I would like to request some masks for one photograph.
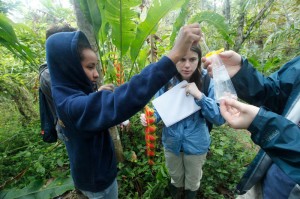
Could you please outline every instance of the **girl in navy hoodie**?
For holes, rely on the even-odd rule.
[[[71,172],[75,186],[90,198],[107,198],[111,199],[118,198],[117,184],[116,180],[117,172],[117,164],[112,140],[107,129],[124,121],[132,116],[145,106],[154,94],[177,73],[175,64],[185,55],[181,52],[186,52],[191,46],[199,41],[201,37],[201,31],[198,24],[192,24],[183,27],[180,32],[172,50],[158,62],[150,65],[143,70],[140,74],[134,76],[130,81],[115,89],[114,92],[107,90],[103,90],[98,92],[94,92],[94,87],[99,75],[96,70],[97,60],[85,35],[80,31],[70,33],[57,33],[48,38],[46,45],[46,54],[49,67],[52,84],[52,93],[62,131],[66,139],[65,143],[70,161]]]

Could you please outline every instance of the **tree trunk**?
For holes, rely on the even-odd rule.
[[[234,47],[233,46],[234,51],[238,52],[240,49],[244,41],[249,37],[251,32],[256,24],[260,23],[266,16],[265,15],[266,11],[271,8],[271,6],[274,1],[275,0],[269,0],[260,11],[256,17],[249,26],[245,34],[244,33],[244,24],[246,12],[243,6],[243,0],[240,0],[240,15],[238,18],[239,23],[238,28],[238,34]]]
[[[87,37],[93,48],[97,51],[99,51],[98,42],[96,41],[96,37],[94,33],[92,25],[89,22],[83,14],[80,9],[80,4],[79,0],[73,0],[73,4],[77,22],[78,27]],[[116,126],[109,128],[110,134],[114,143],[115,150],[118,161],[121,162],[124,160],[123,153],[123,149],[118,130]],[[99,84],[103,83],[103,74],[101,69],[102,67],[99,63],[99,69],[98,67],[99,75],[99,80],[100,80]],[[98,59],[99,57],[99,53],[97,53]]]
[[[224,3],[224,8],[223,13],[225,17],[226,23],[227,21],[227,23],[229,27],[231,23],[231,12],[230,7],[231,5],[230,0],[225,0]],[[225,42],[225,49],[229,49],[229,43],[227,42]]]
[[[119,162],[123,162],[124,161],[124,157],[122,144],[120,138],[117,126],[114,126],[109,129],[110,134],[114,143],[115,151],[117,159]]]
[[[214,13],[215,12],[217,11],[217,7],[216,2],[217,4],[216,0],[214,0],[213,9]]]
[[[93,27],[81,11],[80,7],[80,3],[79,0],[73,0],[73,4],[76,17],[77,24],[79,29],[83,32],[84,32],[93,48],[97,51],[98,51],[98,47],[95,35],[93,29]]]
[[[200,8],[202,11],[207,9],[206,4],[206,0],[201,0],[200,3]]]
[[[245,15],[246,15],[245,10],[243,6],[243,0],[240,0],[239,4],[240,8],[239,15],[237,19],[238,19],[237,35],[233,49],[234,51],[239,52],[239,48],[240,49],[243,42],[244,34],[243,30],[244,32]]]

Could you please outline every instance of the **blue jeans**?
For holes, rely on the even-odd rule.
[[[116,178],[111,185],[106,189],[104,191],[98,192],[93,192],[80,190],[84,195],[90,199],[118,199],[118,186]]]

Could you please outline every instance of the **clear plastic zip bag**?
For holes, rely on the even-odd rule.
[[[215,98],[218,102],[219,101],[224,98],[230,98],[237,99],[237,95],[235,89],[224,64],[219,56],[220,53],[224,51],[224,49],[221,49],[217,51],[212,51],[208,53],[207,52],[206,58],[207,58],[211,59],[214,87]]]

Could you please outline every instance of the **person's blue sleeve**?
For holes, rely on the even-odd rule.
[[[143,69],[141,73],[132,77],[130,81],[116,88],[113,92],[105,90],[85,95],[82,91],[76,95],[73,95],[61,102],[67,104],[61,106],[67,109],[61,112],[68,114],[64,116],[69,118],[74,122],[74,126],[81,131],[92,134],[103,131],[124,121],[132,116],[143,108],[151,99],[160,88],[164,85],[176,74],[177,70],[174,63],[167,57],[163,57],[161,60]],[[95,131],[95,129],[99,129],[99,131]],[[66,89],[65,93],[69,91]]]
[[[221,115],[219,105],[216,103],[214,95],[214,86],[213,81],[210,81],[209,89],[208,92],[208,96],[205,96],[204,92],[203,94],[202,92],[203,96],[200,100],[195,100],[196,104],[201,107],[201,112],[204,117],[210,122],[218,126],[224,124],[225,122],[224,118]]]
[[[242,63],[242,67],[238,73],[233,77],[231,79],[237,92],[238,97],[243,100],[247,102],[256,106],[264,106],[272,110],[273,112],[280,113],[282,112],[286,104],[287,100],[291,93],[295,83],[299,82],[300,60],[300,56],[287,63],[276,72],[272,74],[268,77],[266,77],[255,69],[248,61],[247,59],[243,59]]]
[[[281,169],[297,183],[300,184],[300,130],[298,126],[289,120],[280,115],[267,110],[263,108],[260,108],[259,112],[251,124],[248,129],[252,133],[251,137],[254,142],[262,148]]]

